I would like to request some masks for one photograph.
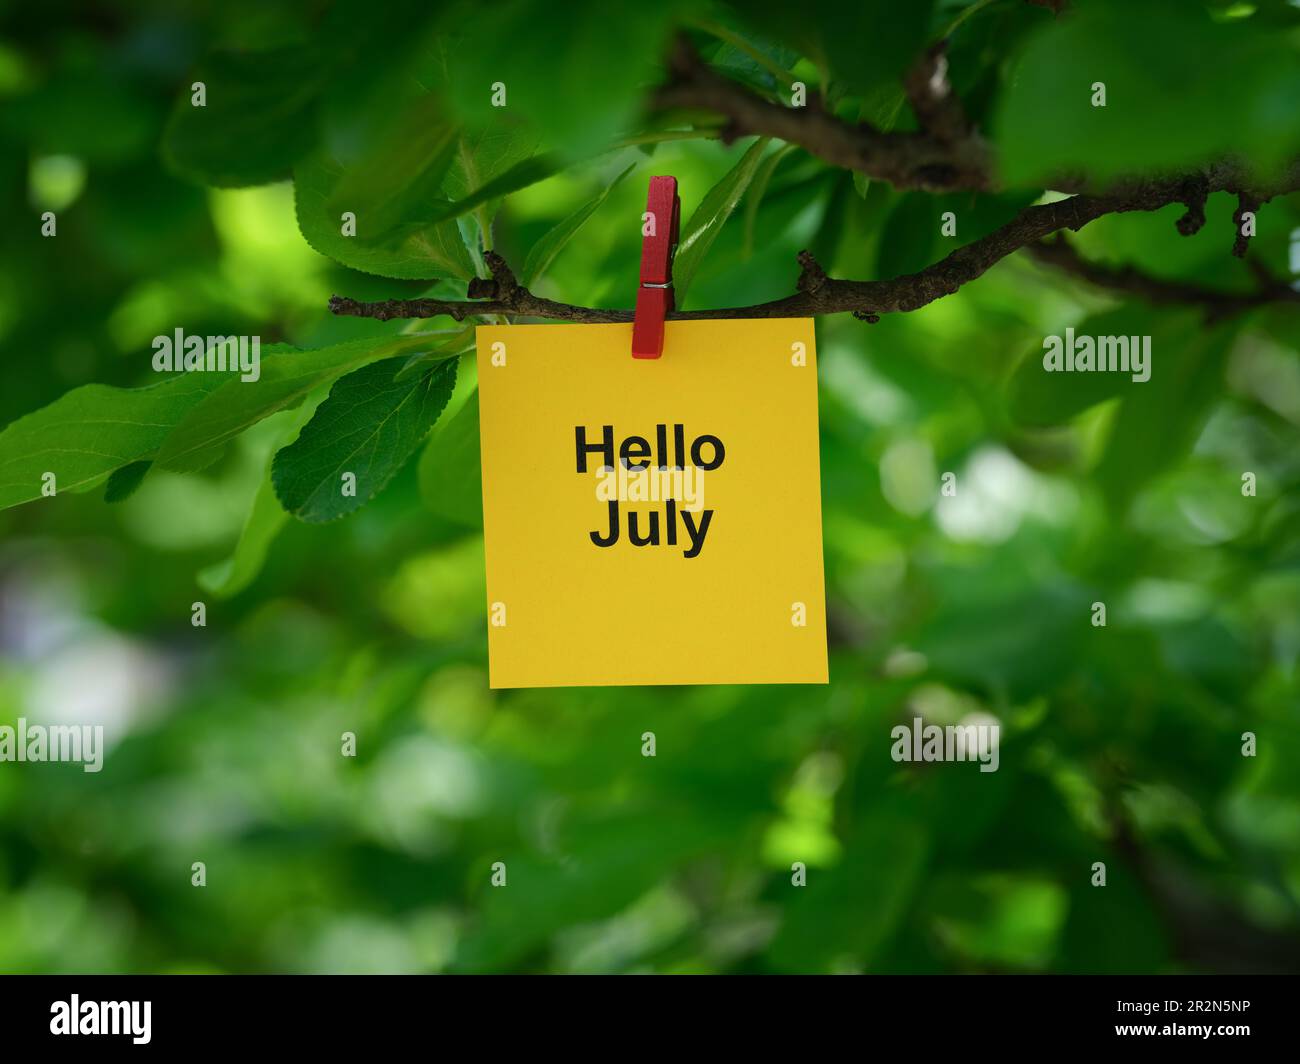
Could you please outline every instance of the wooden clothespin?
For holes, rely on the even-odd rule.
[[[666,315],[674,309],[672,266],[679,235],[680,219],[680,201],[675,177],[664,176],[651,178],[646,210],[650,217],[651,234],[643,236],[643,246],[633,326],[632,353],[635,359],[656,359],[662,356]]]

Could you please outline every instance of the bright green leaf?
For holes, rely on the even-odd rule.
[[[432,511],[473,528],[482,528],[482,493],[478,394],[476,389],[451,417],[443,419],[434,431],[420,459],[418,473],[421,496]]]
[[[759,138],[745,153],[740,160],[705,196],[680,233],[680,240],[673,268],[673,277],[678,305],[684,302],[685,293],[701,262],[726,221],[732,214],[757,172],[764,150],[768,143],[767,138]]]
[[[546,271],[562,249],[604,202],[613,189],[635,168],[633,164],[624,170],[593,199],[559,222],[536,242],[528,253],[520,278],[524,286],[529,286]]]
[[[752,252],[755,245],[755,235],[757,216],[763,197],[774,173],[782,160],[795,149],[795,145],[785,144],[765,158],[754,176],[751,193],[746,201],[746,207],[744,215],[744,253],[747,258]]]
[[[255,423],[280,410],[293,408],[315,390],[362,366],[399,353],[417,350],[429,345],[428,338],[415,334],[358,340],[304,352],[287,345],[273,345],[262,352],[259,380],[255,381],[225,380],[190,411],[166,438],[155,460],[159,466],[180,471],[202,469],[220,454],[226,443]]]
[[[271,545],[287,521],[288,516],[276,496],[271,477],[272,465],[276,450],[292,441],[310,419],[319,404],[308,402],[298,411],[267,453],[264,473],[233,551],[228,557],[201,570],[197,575],[197,581],[204,590],[219,598],[229,598],[246,588],[260,573]]]
[[[215,374],[186,374],[140,389],[122,389],[100,384],[86,385],[69,392],[48,406],[16,420],[0,432],[0,509],[42,497],[43,474],[54,473],[57,491],[83,491],[93,487],[114,471],[150,457],[156,452],[170,430],[227,379]]]

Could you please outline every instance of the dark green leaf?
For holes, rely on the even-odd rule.
[[[1152,477],[1174,465],[1188,452],[1205,420],[1207,408],[1222,385],[1227,356],[1237,332],[1237,322],[1208,328],[1197,311],[1166,311],[1152,335],[1150,377],[1146,383],[1133,383],[1120,409],[1097,472],[1109,500],[1118,507],[1127,503]]]
[[[105,487],[104,500],[109,503],[124,501],[139,488],[152,465],[150,460],[142,460],[117,469],[109,477]]]
[[[735,5],[737,11],[773,39],[789,44],[820,67],[829,67],[832,79],[856,94],[862,95],[883,84],[896,84],[923,47],[931,27],[933,0],[910,0],[902,4],[889,0],[860,0],[799,6],[779,0],[762,0]]]
[[[449,89],[458,111],[471,128],[491,130],[506,119],[530,123],[546,145],[573,159],[600,149],[626,128],[642,106],[646,90],[659,77],[656,67],[665,50],[673,16],[672,4],[622,6],[616,13],[598,0],[578,0],[560,9],[537,4],[495,4],[475,8],[472,19],[456,26],[465,35],[450,48],[447,56]],[[494,86],[504,89],[504,106],[493,106]]]
[[[393,381],[405,360],[394,358],[363,367],[338,380],[295,442],[276,454],[271,473],[275,492],[285,510],[306,522],[324,522],[344,516],[373,498],[403,466],[437,420],[455,385],[456,361],[448,360],[417,380]],[[343,493],[348,475],[354,477],[354,494]]]
[[[790,904],[787,918],[772,946],[772,959],[778,971],[826,973],[838,962],[869,967],[900,923],[913,899],[915,886],[925,866],[929,846],[927,825],[895,798],[888,806],[863,812],[859,829],[846,842],[846,856],[835,869],[808,869],[808,884]]]
[[[1044,368],[1045,347],[1040,343],[1030,350],[1016,369],[1008,385],[1008,405],[1012,417],[1022,425],[1038,427],[1061,424],[1102,401],[1148,387],[1150,382],[1136,383],[1129,374],[1114,372],[1049,372]],[[1090,317],[1072,328],[1075,336],[1139,337],[1150,334],[1159,324],[1152,311],[1143,304],[1130,304]],[[1059,338],[1063,344],[1066,338],[1064,328]]]
[[[1061,173],[1082,172],[1100,181],[1127,173],[1181,168],[1235,152],[1267,172],[1300,150],[1300,131],[1293,119],[1300,107],[1300,65],[1286,36],[1247,19],[1215,22],[1196,5],[1105,3],[1084,7],[1070,17],[1044,21],[1042,29],[1029,40],[1003,97],[996,131],[1003,172],[1010,182],[1027,183]],[[1105,85],[1105,106],[1093,106],[1096,85]]]
[[[206,107],[193,107],[188,81],[176,101],[163,143],[163,152],[175,169],[187,176],[214,186],[240,186],[261,184],[288,176],[293,164],[313,146],[316,128],[314,108],[328,73],[319,56],[301,48],[284,48],[263,52],[217,51],[202,63],[190,81],[202,81],[206,87]]]

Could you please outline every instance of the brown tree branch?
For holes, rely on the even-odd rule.
[[[1248,212],[1254,214],[1263,204],[1263,200],[1250,192],[1242,191],[1238,197],[1238,206],[1233,217],[1237,232],[1232,251],[1236,257],[1244,258],[1249,246],[1250,237],[1242,231],[1244,216]]]
[[[1280,283],[1263,284],[1254,294],[1218,293],[1195,286],[1155,280],[1145,283],[1134,271],[1114,271],[1065,260],[1071,249],[1040,245],[1045,238],[1065,230],[1075,231],[1106,214],[1156,210],[1174,203],[1199,203],[1212,192],[1225,191],[1240,195],[1250,187],[1238,166],[1224,162],[1194,176],[1131,183],[1104,196],[1080,195],[1028,207],[1001,228],[952,252],[946,258],[918,272],[887,280],[864,281],[829,278],[807,252],[800,255],[801,272],[794,295],[752,306],[672,313],[670,319],[803,317],[847,312],[871,322],[883,314],[915,310],[954,292],[1015,251],[1026,247],[1057,265],[1091,273],[1090,280],[1164,302],[1192,302],[1221,315],[1276,301],[1295,302],[1295,292]],[[583,307],[540,298],[519,284],[502,257],[490,251],[484,255],[493,277],[470,281],[467,302],[432,299],[393,300],[365,303],[339,296],[331,297],[330,308],[336,314],[380,318],[425,318],[448,315],[459,321],[470,315],[500,315],[580,322],[631,322],[632,311]],[[1285,186],[1268,192],[1271,196],[1300,188],[1300,167],[1296,167]]]
[[[922,122],[928,117],[935,125],[918,132],[884,132],[866,123],[848,124],[827,111],[819,93],[809,93],[805,106],[797,107],[766,100],[710,68],[684,39],[677,40],[669,60],[669,82],[656,93],[652,102],[658,110],[707,110],[725,116],[724,141],[754,134],[773,137],[801,147],[830,164],[859,172],[901,188],[940,192],[958,189],[987,189],[993,185],[990,148],[966,126],[964,116],[957,123],[952,116],[961,108],[946,90],[946,73],[939,78],[945,91],[941,96],[925,85],[934,75],[935,58],[929,52],[917,69],[931,68],[914,95],[923,105]]]
[[[1254,293],[1229,293],[1145,277],[1130,269],[1117,270],[1084,263],[1065,243],[1042,244],[1045,238],[1065,230],[1077,231],[1103,214],[1157,210],[1178,202],[1187,207],[1176,227],[1187,236],[1204,227],[1206,198],[1218,191],[1238,196],[1236,254],[1245,255],[1246,239],[1240,232],[1241,212],[1253,210],[1273,196],[1300,189],[1300,163],[1294,164],[1276,188],[1260,189],[1238,161],[1221,161],[1190,174],[1116,182],[1105,190],[1027,207],[1009,223],[916,273],[886,280],[865,281],[830,279],[806,251],[800,255],[801,272],[794,295],[752,306],[671,313],[670,319],[793,317],[848,313],[873,323],[881,314],[915,310],[954,292],[1020,248],[1097,284],[1164,302],[1194,303],[1220,315],[1275,301],[1295,302],[1294,291],[1266,277]],[[938,191],[995,188],[991,152],[967,119],[947,80],[944,44],[930,47],[907,74],[904,89],[922,129],[916,132],[887,133],[864,123],[851,125],[830,114],[814,93],[801,108],[766,100],[708,67],[684,38],[677,41],[669,63],[670,79],[653,101],[660,108],[706,109],[727,118],[723,139],[752,134],[773,136],[804,148],[825,161],[890,182],[897,187]],[[633,311],[578,306],[541,298],[520,285],[504,260],[490,251],[484,256],[493,277],[470,281],[466,300],[418,299],[363,302],[336,295],[329,302],[333,313],[382,319],[485,315],[590,322],[629,322]]]

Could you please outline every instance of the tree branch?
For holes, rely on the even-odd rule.
[[[923,126],[920,132],[883,132],[867,123],[847,124],[828,112],[819,93],[809,93],[805,106],[793,107],[764,99],[713,70],[684,39],[677,40],[669,59],[669,82],[654,95],[653,104],[659,110],[704,110],[723,115],[728,121],[722,136],[726,142],[748,135],[770,136],[794,144],[827,162],[887,182],[898,188],[941,192],[959,189],[987,189],[993,185],[991,153],[985,142],[967,126],[959,105],[947,90],[946,64],[934,83],[936,61],[943,58],[942,47],[926,53],[917,69],[930,71],[908,79]],[[910,84],[919,76],[920,86]]]
[[[872,323],[883,314],[915,310],[954,292],[1015,251],[1027,247],[1039,258],[1096,284],[1162,302],[1193,303],[1221,316],[1275,301],[1296,302],[1296,292],[1266,276],[1255,293],[1230,293],[1142,276],[1138,271],[1087,264],[1065,242],[1042,243],[1048,237],[1065,230],[1077,231],[1100,216],[1133,211],[1151,212],[1178,202],[1187,208],[1176,224],[1180,233],[1191,236],[1204,227],[1206,199],[1215,192],[1230,192],[1239,198],[1234,254],[1245,254],[1247,239],[1240,231],[1243,211],[1254,211],[1271,197],[1300,189],[1300,162],[1294,164],[1275,188],[1260,188],[1238,161],[1228,159],[1189,174],[1118,181],[1099,193],[1086,193],[1026,208],[1009,223],[916,273],[884,281],[830,279],[807,251],[799,256],[801,271],[794,295],[752,306],[670,313],[670,320],[788,317],[848,313]],[[971,125],[948,82],[944,43],[929,47],[909,72],[903,86],[921,128],[918,132],[886,133],[866,123],[848,124],[829,113],[815,93],[803,107],[787,106],[761,97],[710,68],[683,37],[678,39],[669,60],[669,81],[653,99],[659,109],[705,109],[725,116],[724,140],[754,134],[776,137],[804,148],[825,161],[906,188],[945,191],[956,189],[987,190],[996,186],[991,151]],[[487,315],[594,323],[632,321],[633,311],[576,306],[541,298],[520,284],[501,256],[489,251],[484,256],[492,277],[469,281],[466,300],[419,299],[364,302],[333,295],[329,308],[336,314],[386,319]],[[1076,187],[1060,181],[1054,187]]]
[[[669,320],[799,317],[849,312],[869,322],[884,314],[915,310],[954,292],[1020,248],[1031,248],[1036,256],[1102,285],[1163,302],[1191,302],[1221,315],[1273,302],[1295,302],[1297,294],[1284,284],[1271,280],[1252,294],[1220,293],[1193,285],[1142,277],[1134,271],[1088,266],[1066,245],[1041,245],[1045,238],[1065,230],[1076,231],[1106,214],[1156,210],[1174,203],[1203,202],[1203,197],[1217,191],[1252,194],[1243,172],[1233,163],[1215,165],[1192,177],[1134,182],[1104,196],[1078,195],[1046,204],[1032,205],[999,229],[952,252],[946,258],[918,272],[887,280],[866,281],[830,279],[807,251],[800,255],[801,272],[794,295],[753,306],[670,313]],[[571,305],[536,296],[518,282],[501,256],[489,251],[484,255],[493,278],[470,281],[467,301],[415,299],[365,303],[333,295],[329,308],[336,314],[378,318],[426,318],[448,315],[459,321],[470,315],[500,315],[580,322],[629,322],[633,312]],[[1285,185],[1268,193],[1274,195],[1300,188],[1300,167],[1295,167]]]

